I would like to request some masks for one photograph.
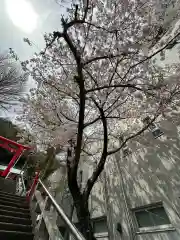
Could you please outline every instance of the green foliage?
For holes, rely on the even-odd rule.
[[[46,155],[44,152],[37,152],[33,154],[29,154],[27,157],[27,163],[24,170],[25,172],[26,177],[28,181],[29,185],[31,185],[35,175],[36,170],[40,170],[40,176],[43,181],[47,180],[50,175],[56,170],[59,168],[59,164],[57,160],[55,158],[55,149],[53,148],[49,148],[48,147]]]
[[[29,183],[31,182],[34,177],[35,172],[39,169],[40,170],[42,179],[45,180],[57,169],[59,168],[59,166],[58,162],[55,158],[56,153],[54,148],[48,148],[46,153],[42,152],[38,152],[31,154],[30,155],[27,151],[24,155],[26,159],[26,163],[24,167],[24,169],[26,173],[26,177]],[[0,118],[0,136],[10,139],[14,141],[18,141],[19,140],[18,133],[22,132],[21,131],[18,127],[9,120],[2,118]]]
[[[10,139],[14,141],[17,141],[18,140],[17,133],[21,130],[9,120],[2,118],[0,118],[0,136],[2,136],[6,138]]]
[[[23,72],[22,69],[17,60],[18,60],[17,56],[11,48],[9,54],[5,54],[0,53],[0,104],[0,109],[8,110],[8,107],[17,104],[24,90],[24,86],[28,78],[28,75]]]
[[[41,162],[41,170],[42,168],[41,174],[42,180],[46,180],[55,170],[59,168],[59,166],[58,162],[55,158],[56,153],[54,148],[53,147],[49,147],[47,150],[47,152],[46,157],[44,162]]]

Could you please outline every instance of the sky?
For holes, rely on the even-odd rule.
[[[34,53],[39,51],[45,47],[44,43],[43,34],[46,32],[52,32],[60,29],[61,25],[60,21],[61,17],[61,14],[65,14],[65,8],[57,4],[56,0],[0,0],[0,53],[6,52],[9,48],[13,48],[13,49],[17,54],[20,60],[25,60],[30,58]],[[14,106],[8,112],[4,110],[0,111],[0,116],[13,120],[15,119]],[[32,47],[23,41],[23,38],[29,38],[33,43]],[[28,84],[31,85],[31,84],[28,80]]]
[[[36,50],[37,52],[44,47],[43,33],[47,32],[51,32],[60,29],[60,22],[61,14],[66,11],[54,0],[0,0],[0,52],[4,52],[10,48],[13,48],[16,52],[21,60],[29,58]],[[32,47],[28,46],[23,40],[23,38],[29,38],[35,45]]]
[[[43,33],[47,32],[52,32],[60,29],[61,24],[60,23],[61,14],[65,13],[65,9],[61,5],[56,2],[59,0],[0,0],[0,52],[4,52],[10,48],[13,48],[21,60],[27,59],[31,57],[35,51],[38,52],[44,47]],[[178,52],[176,48],[168,52],[168,59],[166,59],[167,63],[174,61],[176,62],[178,58]],[[32,48],[22,40],[24,38],[28,38],[34,43]]]
[[[61,5],[56,2],[59,0],[0,0],[0,52],[4,52],[10,48],[14,49],[21,61],[27,59],[31,57],[35,51],[38,52],[44,47],[44,43],[43,34],[46,32],[52,32],[60,29],[61,25],[60,21],[61,15],[65,13],[65,9]],[[167,52],[168,57],[166,59],[166,63],[177,62],[178,60],[178,53],[177,48],[173,48],[173,49]],[[23,38],[29,38],[33,42],[33,46],[31,47],[23,41]],[[165,64],[162,61],[161,65]]]
[[[44,47],[44,43],[43,34],[46,32],[51,32],[55,31],[60,30],[61,26],[60,20],[61,18],[61,14],[65,14],[65,9],[61,5],[55,2],[59,0],[0,0],[0,53],[6,52],[9,48],[13,48],[17,54],[20,60],[24,60],[28,59],[32,56],[34,52],[40,52]],[[177,47],[167,51],[167,55],[166,62],[162,62],[158,60],[158,64],[163,65],[166,63],[170,63],[179,61]],[[27,38],[34,43],[32,47],[23,41],[23,38]],[[5,117],[14,117],[13,111],[9,111],[8,113],[5,113]],[[2,116],[1,111],[0,116]]]

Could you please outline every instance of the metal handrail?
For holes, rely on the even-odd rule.
[[[60,207],[56,201],[52,196],[48,190],[39,178],[39,183],[42,187],[51,201],[53,206],[54,206],[59,215],[61,216],[71,233],[72,233],[77,240],[85,240],[85,238],[83,236],[78,230],[72,222],[71,224],[71,222],[64,212],[62,208]]]
[[[24,193],[26,193],[26,187],[24,181],[23,175],[21,174],[20,173],[20,178],[22,182],[22,189],[21,194]]]

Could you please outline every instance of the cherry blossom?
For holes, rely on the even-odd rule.
[[[42,52],[36,54],[28,61],[22,62],[23,69],[30,74],[38,84],[38,88],[31,91],[24,104],[24,110],[19,119],[27,123],[38,144],[45,148],[47,145],[60,146],[66,151],[68,147],[67,165],[68,183],[71,194],[74,200],[78,218],[82,226],[81,230],[87,239],[94,239],[92,234],[87,236],[87,232],[93,233],[89,223],[88,200],[89,194],[103,169],[107,158],[111,155],[121,150],[129,140],[144,132],[150,125],[143,125],[143,119],[148,116],[151,118],[150,124],[157,119],[163,118],[166,111],[180,104],[179,99],[180,88],[179,83],[179,64],[166,65],[162,67],[158,65],[155,58],[160,55],[162,62],[166,59],[167,47],[180,36],[180,27],[174,27],[179,12],[171,9],[171,21],[169,17],[169,5],[165,1],[126,0],[122,1],[110,0],[104,1],[88,0],[78,2],[68,9],[68,13],[66,18],[62,16],[61,21],[61,31],[43,35],[47,46]],[[82,159],[97,163],[92,174],[88,180],[83,192],[80,191],[77,180],[77,171]],[[119,146],[119,140],[122,135],[124,139]],[[175,7],[180,8],[174,1]]]

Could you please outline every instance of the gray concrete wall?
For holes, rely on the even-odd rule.
[[[14,194],[16,193],[16,182],[15,180],[7,179],[6,179],[2,177],[0,177],[0,191],[6,192]]]
[[[93,194],[97,197],[91,196],[98,206],[96,206],[96,215],[104,215],[104,210],[101,206],[106,206],[106,214],[108,218],[109,232],[110,239],[136,239],[141,240],[180,239],[180,154],[179,128],[171,122],[163,121],[160,125],[162,130],[164,131],[164,135],[158,139],[154,139],[151,132],[147,131],[142,135],[128,144],[133,153],[123,159],[121,153],[118,153],[110,159],[107,160],[105,177],[103,183],[97,183]],[[137,226],[132,209],[138,207],[144,206],[148,204],[152,204],[158,202],[162,202],[164,207],[171,222],[172,227],[163,229],[159,226],[150,233],[140,231]],[[101,184],[104,188],[105,197],[102,202],[101,193],[95,190]],[[118,222],[122,225],[122,235],[115,229]]]
[[[93,188],[90,198],[89,203],[92,218],[107,216],[108,226],[108,231],[109,239],[118,240],[176,240],[180,239],[180,152],[180,128],[180,124],[178,118],[172,122],[172,115],[170,120],[161,121],[159,125],[164,133],[160,138],[154,139],[152,133],[147,130],[145,133],[127,144],[133,153],[124,158],[120,152],[108,159],[103,173]],[[149,232],[138,229],[136,221],[133,214],[133,208],[140,207],[158,202],[162,202],[171,223],[171,227],[165,227],[159,226],[155,229],[151,229]],[[88,162],[84,162],[81,167],[83,171],[83,175],[82,190],[93,169],[93,165],[88,165]],[[71,198],[62,199],[59,195],[59,200],[69,216],[70,213]],[[122,233],[117,232],[117,223],[120,223],[122,227]],[[75,213],[73,219],[76,223]]]

